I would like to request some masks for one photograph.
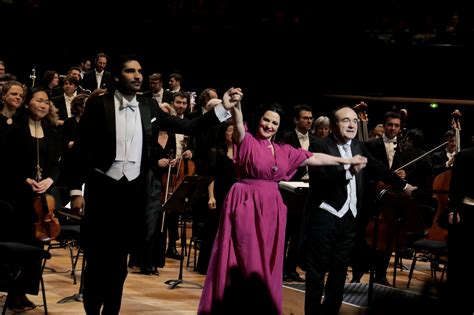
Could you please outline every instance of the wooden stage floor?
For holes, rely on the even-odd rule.
[[[182,315],[189,314],[196,314],[198,304],[202,289],[192,285],[183,284],[174,289],[170,290],[164,282],[171,279],[177,279],[179,274],[179,261],[167,259],[165,268],[160,269],[160,276],[149,276],[138,274],[135,270],[130,269],[125,285],[121,314],[161,314],[165,315],[178,314]],[[82,302],[72,301],[62,304],[56,303],[62,299],[78,293],[79,283],[74,285],[70,274],[71,266],[68,249],[58,248],[51,251],[53,257],[48,261],[44,276],[48,309],[50,315],[63,314],[84,314]],[[284,286],[284,314],[303,314],[304,293],[293,291]],[[409,291],[419,293],[425,282],[430,280],[430,271],[427,263],[418,262]],[[205,277],[185,266],[182,279],[203,285]],[[405,290],[409,271],[397,272],[397,288]],[[360,310],[344,304],[341,314],[361,314]],[[42,304],[41,294],[37,296],[28,296],[35,304]],[[44,313],[43,307],[38,307],[25,313],[31,314]],[[4,306],[5,294],[0,292],[0,307]],[[404,260],[403,263],[408,267],[412,260]],[[80,270],[77,274],[78,282],[80,278]],[[361,281],[367,282],[367,275]],[[6,314],[13,314],[10,310]],[[347,279],[350,280],[350,273]]]

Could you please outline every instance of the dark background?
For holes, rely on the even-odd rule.
[[[77,65],[83,57],[93,58],[98,51],[109,54],[109,64],[118,54],[133,53],[140,57],[146,75],[156,71],[166,76],[175,71],[184,75],[183,87],[189,91],[199,91],[207,87],[215,87],[221,93],[230,86],[239,86],[245,89],[247,110],[264,101],[278,101],[288,109],[296,104],[305,103],[313,106],[315,116],[326,114],[338,104],[355,105],[356,101],[344,101],[327,98],[326,94],[342,94],[467,99],[474,99],[472,78],[474,72],[472,18],[468,1],[403,1],[399,0],[341,1],[319,1],[285,0],[238,1],[234,0],[166,1],[138,0],[112,5],[98,1],[0,0],[0,13],[2,17],[2,38],[0,48],[0,60],[7,62],[7,71],[15,74],[25,83],[34,65],[39,75],[50,68],[65,73],[70,66]],[[467,144],[474,132],[468,121],[473,114],[472,106],[441,105],[436,109],[431,109],[428,104],[412,103],[368,102],[369,128],[379,123],[385,111],[407,108],[409,112],[407,123],[409,127],[419,127],[424,131],[428,146],[440,144],[442,134],[449,128],[450,114],[457,107],[463,112],[463,140]],[[430,32],[437,34],[436,39],[426,42],[415,41],[413,35],[424,32],[424,20],[431,18],[434,25]],[[461,22],[454,36],[444,31],[453,14],[459,15]],[[20,32],[20,28],[27,29],[26,33]]]

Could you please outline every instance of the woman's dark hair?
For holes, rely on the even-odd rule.
[[[225,137],[227,130],[229,126],[233,125],[233,121],[228,121],[224,122],[220,125],[219,126],[216,133],[216,137],[215,146],[218,151],[222,154],[225,155],[227,152],[228,147],[227,149],[226,137]]]
[[[284,120],[284,113],[283,108],[280,104],[276,103],[264,103],[258,107],[251,117],[248,124],[248,130],[254,135],[256,135],[258,128],[259,123],[261,119],[265,112],[270,111],[276,112],[280,117],[280,125],[277,133],[274,140],[278,142],[281,140],[279,135],[283,129],[281,125]]]

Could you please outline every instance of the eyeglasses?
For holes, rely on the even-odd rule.
[[[341,123],[346,124],[350,124],[351,122],[355,124],[358,124],[360,120],[356,118],[357,119],[352,119],[352,120],[348,118],[345,118],[338,121]]]

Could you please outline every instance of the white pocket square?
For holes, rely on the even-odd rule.
[[[151,123],[153,123],[155,120],[156,122],[156,119],[158,118],[154,117],[151,119]]]

